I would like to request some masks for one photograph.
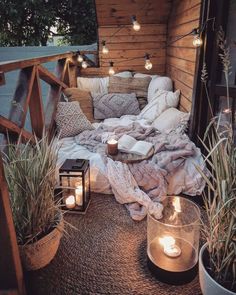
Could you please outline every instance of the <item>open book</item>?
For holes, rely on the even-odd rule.
[[[123,135],[118,141],[118,149],[122,152],[131,153],[143,156],[146,156],[152,148],[153,144],[145,141],[138,141],[132,137],[128,135]]]

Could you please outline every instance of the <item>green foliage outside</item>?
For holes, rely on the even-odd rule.
[[[0,46],[46,46],[48,40],[54,36],[65,36],[60,45],[77,45],[90,44],[97,41],[97,30],[95,4],[93,0],[0,0]]]

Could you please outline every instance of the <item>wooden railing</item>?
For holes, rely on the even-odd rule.
[[[19,137],[24,140],[32,139],[33,132],[40,138],[45,127],[50,133],[53,129],[54,116],[56,111],[56,106],[60,98],[63,89],[69,87],[76,87],[76,79],[79,74],[79,70],[76,53],[68,53],[54,55],[23,60],[0,63],[0,87],[6,84],[5,73],[16,70],[20,70],[19,76],[12,101],[13,103],[8,118],[0,116],[0,133],[8,134],[10,136],[15,135],[18,141]],[[6,182],[4,175],[2,160],[0,154],[0,275],[0,294],[25,294],[22,269],[19,254],[16,237],[10,205],[9,195]],[[50,85],[50,88],[47,99],[47,105],[44,112],[40,79]],[[48,62],[56,62],[56,67],[54,73],[49,72],[42,64]],[[32,132],[26,131],[25,125],[28,109],[30,113]],[[85,55],[95,55],[96,61],[97,51],[80,52]],[[91,66],[93,62],[88,60]],[[19,106],[21,111],[19,112]]]
[[[60,98],[63,89],[69,87],[76,87],[76,79],[79,74],[79,70],[76,53],[69,52],[67,53],[41,57],[0,63],[0,86],[6,84],[5,73],[16,70],[20,70],[20,72],[18,80],[12,100],[13,102],[8,119],[0,115],[0,132],[5,133],[21,134],[22,138],[27,140],[32,137],[33,132],[39,137],[41,136],[44,126],[50,131],[53,129],[53,121],[56,109],[56,105]],[[47,105],[45,111],[43,107],[42,94],[40,79],[50,85],[50,88],[47,99]],[[26,130],[24,129],[28,109],[29,109],[32,129],[32,133]],[[56,62],[56,67],[53,74],[42,65],[49,62]],[[95,61],[97,61],[97,51],[80,51],[84,56],[91,55],[95,55]],[[88,62],[92,65],[95,65],[95,63],[87,58]]]

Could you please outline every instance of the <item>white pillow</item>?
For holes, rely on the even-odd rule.
[[[158,76],[160,77],[153,78],[150,83],[149,86],[148,90],[148,94],[147,98],[150,102],[155,95],[158,90],[162,90],[171,91],[173,90],[173,86],[172,81],[169,77],[164,77]]]
[[[109,77],[99,78],[93,78],[77,77],[77,86],[79,90],[89,92],[104,93],[108,93]]]
[[[91,78],[81,77],[77,77],[77,86],[79,90],[88,92],[99,93],[107,94],[108,92],[109,81],[109,77],[97,78]],[[117,76],[127,78],[132,77],[132,73],[129,71],[125,71],[121,72],[114,75]]]
[[[152,125],[154,127],[159,130],[159,131],[168,133],[173,129],[179,126],[180,125],[182,125],[183,128],[186,127],[190,116],[190,113],[188,113],[182,112],[175,108],[170,108],[165,111],[159,116],[155,119]]]
[[[180,90],[178,90],[174,92],[162,90],[158,90],[155,94],[155,95],[152,99],[145,107],[138,116],[138,119],[144,119],[151,123],[162,113],[169,108],[173,107],[177,107],[179,100]]]

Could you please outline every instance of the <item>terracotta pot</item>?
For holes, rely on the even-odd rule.
[[[207,246],[207,244],[204,244],[201,249],[199,255],[199,277],[201,290],[203,294],[204,295],[235,295],[236,293],[233,292],[225,288],[216,282],[209,274],[204,265],[204,263],[203,256],[206,250]]]
[[[62,236],[64,224],[63,222],[63,218],[61,218],[61,219],[57,226],[48,234],[37,241],[33,243],[24,245],[22,247],[20,244],[19,248],[21,259],[23,266],[25,269],[30,271],[32,270],[36,270],[44,267],[48,264],[49,264],[56,254],[57,251],[59,246],[60,240]]]

